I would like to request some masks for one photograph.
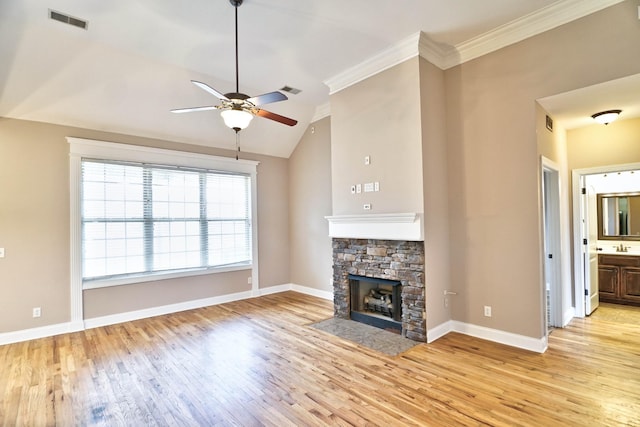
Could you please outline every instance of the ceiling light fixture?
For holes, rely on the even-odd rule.
[[[621,112],[621,110],[617,109],[615,110],[609,110],[597,113],[591,116],[595,121],[601,124],[607,125],[612,122],[616,120]]]
[[[252,120],[253,116],[250,112],[244,111],[240,107],[221,111],[221,115],[226,126],[238,132],[241,130],[246,128]]]

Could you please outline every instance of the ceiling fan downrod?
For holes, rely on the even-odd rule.
[[[238,7],[243,4],[243,0],[229,0],[231,4],[235,9],[235,54],[236,76],[236,93],[239,93],[239,62],[238,58],[239,54],[238,45]]]

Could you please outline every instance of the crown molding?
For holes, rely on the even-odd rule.
[[[333,94],[343,89],[370,77],[407,60],[418,55],[418,45],[421,32],[419,32],[402,40],[370,58],[355,66],[347,69],[333,77],[322,82],[329,87],[329,95]]]
[[[310,122],[311,123],[313,123],[326,117],[330,116],[330,103],[328,102],[321,105],[318,105],[315,110],[314,114]]]
[[[537,11],[462,43],[455,45],[443,59],[444,70],[471,60],[552,29],[619,3],[625,0],[561,0]]]
[[[423,32],[415,33],[355,66],[348,69],[324,81],[329,88],[329,93],[333,94],[363,80],[409,59],[419,55],[441,69],[445,70],[557,27],[619,3],[626,0],[561,0],[553,4],[481,35],[453,46],[443,45],[432,40]]]

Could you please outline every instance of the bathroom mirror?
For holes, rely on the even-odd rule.
[[[597,194],[598,220],[598,238],[601,240],[640,240],[640,192],[634,193],[619,193]]]

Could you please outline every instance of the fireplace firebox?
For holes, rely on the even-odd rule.
[[[402,332],[402,326],[401,282],[392,280],[360,276],[349,274],[350,299],[351,305],[350,312],[350,316],[352,320],[371,325],[379,328],[396,330]]]

